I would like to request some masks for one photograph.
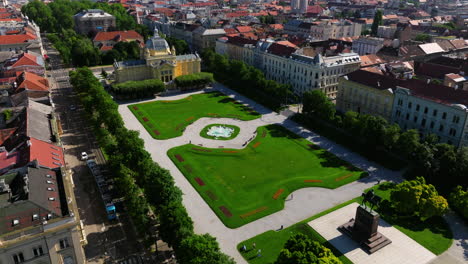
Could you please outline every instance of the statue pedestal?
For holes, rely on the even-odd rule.
[[[338,227],[338,230],[347,235],[360,244],[360,245],[367,253],[371,254],[391,243],[389,239],[377,231],[379,220],[380,219],[379,214],[374,211],[371,212],[369,209],[359,206],[356,211],[356,216],[348,222]]]

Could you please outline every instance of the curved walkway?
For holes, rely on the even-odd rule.
[[[362,191],[376,184],[378,180],[397,181],[402,181],[401,172],[395,172],[369,161],[357,154],[337,144],[302,127],[285,117],[265,108],[229,89],[217,83],[214,88],[251,107],[263,115],[260,119],[249,121],[241,121],[225,118],[201,118],[186,128],[182,136],[166,140],[157,140],[153,139],[131,112],[125,103],[119,106],[119,111],[128,129],[140,131],[140,136],[144,140],[146,149],[160,166],[169,170],[174,178],[176,184],[182,191],[184,195],[183,202],[194,222],[195,233],[209,233],[218,239],[222,251],[235,258],[237,263],[247,263],[236,249],[236,245],[244,240],[269,230],[278,229],[281,225],[287,227],[311,216],[356,197],[360,195]],[[206,147],[215,148],[222,146],[229,148],[242,148],[242,144],[250,137],[258,126],[263,126],[270,124],[280,124],[341,158],[370,173],[370,176],[335,189],[315,188],[304,188],[294,192],[294,199],[287,201],[283,210],[267,216],[238,228],[234,229],[227,228],[209,207],[202,198],[172,162],[166,154],[168,150],[174,147],[186,144],[191,140],[193,144],[201,144]],[[225,123],[239,126],[241,130],[240,134],[234,139],[227,141],[219,141],[203,138],[198,135],[206,125],[214,123]],[[178,95],[159,98],[155,100],[175,100],[188,96],[189,94]]]

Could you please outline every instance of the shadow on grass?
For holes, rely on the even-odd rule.
[[[298,139],[302,138],[302,137],[294,133],[279,125],[269,125],[265,127],[272,138],[273,137],[285,137],[291,139]]]

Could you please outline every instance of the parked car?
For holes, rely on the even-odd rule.
[[[76,110],[76,106],[74,105],[70,105],[69,108],[71,111],[75,111]]]
[[[87,153],[86,152],[82,152],[81,155],[81,160],[87,160],[89,158]]]

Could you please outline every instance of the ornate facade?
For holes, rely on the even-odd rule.
[[[150,79],[160,79],[164,82],[169,82],[178,76],[201,72],[200,71],[201,58],[196,54],[177,55],[174,47],[170,48],[168,44],[156,31],[153,37],[146,42],[144,50],[143,49],[142,59],[138,60],[114,62],[114,68],[115,78],[116,82],[120,82]]]

